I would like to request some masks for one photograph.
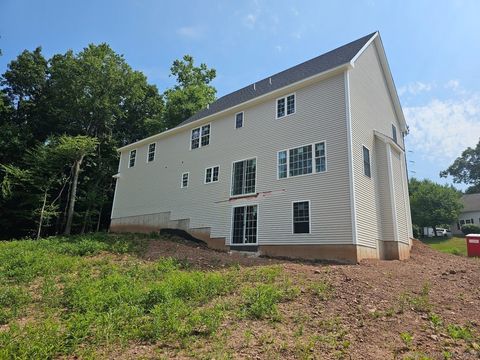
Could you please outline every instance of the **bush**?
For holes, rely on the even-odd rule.
[[[417,239],[421,236],[421,230],[419,226],[414,224],[412,225],[413,237]]]
[[[478,234],[480,233],[480,227],[472,224],[462,225],[461,229],[464,235],[473,234],[471,233]]]

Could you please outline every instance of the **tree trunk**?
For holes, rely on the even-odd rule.
[[[40,215],[39,224],[36,238],[37,240],[40,238],[41,234],[42,226],[44,217],[44,213],[47,199],[47,191],[45,191],[44,195],[43,202]]]
[[[83,160],[83,156],[74,163],[73,170],[73,176],[71,189],[67,215],[67,220],[64,233],[66,235],[70,235],[74,212],[75,203],[78,180],[80,169],[81,164]]]
[[[81,231],[81,234],[84,234],[86,229],[87,220],[89,216],[90,210],[90,206],[89,206],[86,211],[84,217],[83,223]]]
[[[103,206],[103,201],[99,211],[98,219],[96,228],[96,232],[99,232],[101,221]]]

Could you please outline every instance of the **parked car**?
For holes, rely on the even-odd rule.
[[[444,237],[451,237],[452,235],[451,231],[447,229],[441,228],[436,228],[436,236],[439,237],[439,236]]]

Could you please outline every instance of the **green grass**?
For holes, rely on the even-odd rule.
[[[272,266],[244,269],[233,267],[217,271],[192,270],[187,263],[168,258],[153,262],[144,261],[137,256],[145,249],[144,239],[132,236],[96,234],[70,237],[54,237],[37,241],[28,240],[0,242],[0,323],[4,327],[0,334],[0,359],[20,359],[69,357],[96,358],[135,342],[142,342],[186,346],[196,339],[207,338],[214,335],[225,317],[278,318],[278,303],[292,300],[300,292],[286,280],[282,267]],[[242,308],[226,302],[229,297],[236,298],[244,304]]]
[[[450,254],[466,256],[467,254],[466,240],[462,237],[457,237],[447,238],[440,237],[436,238],[429,238],[421,239],[424,243],[439,251]]]

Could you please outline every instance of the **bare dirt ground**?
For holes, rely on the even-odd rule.
[[[258,266],[278,264],[284,272],[300,289],[300,295],[291,301],[280,304],[281,320],[277,322],[231,318],[227,318],[222,325],[223,331],[216,335],[216,340],[204,340],[192,345],[187,353],[149,346],[133,349],[122,355],[127,358],[143,357],[212,358],[245,358],[262,359],[266,358],[373,359],[480,359],[479,335],[480,319],[480,260],[440,253],[415,240],[410,260],[404,261],[388,261],[368,260],[356,265],[341,265],[306,263],[271,259],[246,257],[240,254],[230,254],[213,251],[197,244],[175,238],[175,241],[151,240],[145,254],[146,260],[169,256],[184,260],[201,269],[216,269],[236,264],[243,266]],[[309,291],[315,283],[327,283],[332,288],[327,297],[319,297]],[[467,333],[458,334],[455,330],[467,329]]]

